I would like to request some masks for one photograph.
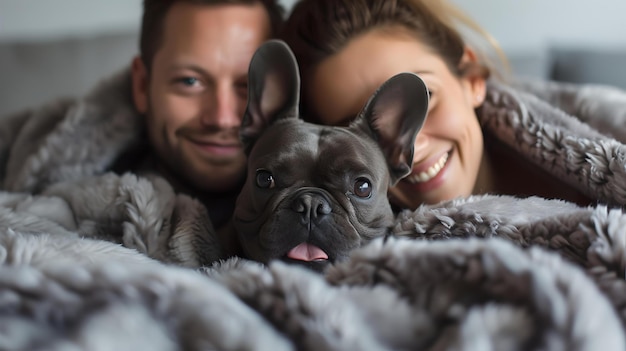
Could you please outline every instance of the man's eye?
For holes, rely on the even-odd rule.
[[[194,86],[198,84],[199,82],[200,81],[196,78],[192,77],[183,77],[176,80],[177,82],[182,84],[186,86]]]
[[[201,81],[197,78],[191,77],[180,77],[178,78],[174,78],[173,82],[180,87],[186,88],[187,87],[195,87],[199,85]]]

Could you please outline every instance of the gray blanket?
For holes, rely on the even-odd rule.
[[[444,350],[625,350],[626,342],[626,215],[621,208],[626,202],[626,161],[624,124],[626,104],[623,93],[590,110],[584,101],[597,101],[608,94],[606,88],[576,89],[546,84],[524,84],[514,88],[492,85],[480,115],[482,126],[536,164],[600,201],[597,205],[583,208],[558,200],[487,195],[459,199],[400,213],[392,235],[355,250],[349,260],[335,265],[322,275],[301,268],[276,262],[267,267],[241,259],[220,260],[221,249],[202,206],[190,197],[174,194],[169,185],[157,177],[109,174],[47,185],[37,196],[16,192],[0,193],[0,350]],[[558,110],[546,103],[560,100],[565,106]]]

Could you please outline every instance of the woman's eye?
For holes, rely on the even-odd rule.
[[[260,188],[266,189],[270,189],[275,187],[275,181],[273,177],[272,173],[266,170],[257,170],[256,175],[256,185]]]
[[[438,97],[437,96],[433,91],[429,90],[428,91],[428,112],[430,112],[437,104]]]
[[[355,181],[354,186],[353,193],[357,196],[363,198],[367,198],[371,195],[372,191],[372,186],[369,180],[365,178],[359,178]]]
[[[240,82],[235,84],[235,89],[238,95],[244,98],[247,98],[248,92],[248,83],[246,82]]]
[[[241,81],[243,82],[238,82],[235,84],[236,88],[236,89],[241,90],[248,90],[248,82],[246,81]]]

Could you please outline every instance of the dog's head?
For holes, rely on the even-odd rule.
[[[296,60],[287,45],[274,39],[261,46],[254,55],[250,65],[248,103],[240,134],[248,156],[247,180],[238,198],[234,216],[234,222],[239,240],[247,257],[265,263],[276,258],[301,263],[320,270],[329,263],[346,258],[350,250],[376,237],[385,235],[393,223],[394,216],[387,197],[388,188],[411,171],[414,139],[424,122],[429,101],[425,83],[413,73],[401,73],[388,80],[373,94],[356,119],[347,127],[324,126],[303,122],[298,113],[300,80]]]

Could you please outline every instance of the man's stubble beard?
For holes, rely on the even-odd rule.
[[[206,192],[206,191],[215,192],[230,191],[245,180],[246,174],[246,156],[224,159],[214,158],[201,160],[193,155],[191,151],[185,152],[182,142],[187,142],[190,137],[210,136],[228,140],[239,140],[239,128],[222,129],[215,126],[205,126],[200,130],[191,126],[185,125],[174,132],[178,145],[173,144],[168,135],[167,127],[165,124],[157,130],[160,141],[153,137],[153,130],[148,130],[148,137],[155,154],[155,161],[158,171],[177,189],[187,191],[192,190]],[[201,167],[193,167],[199,163],[204,166],[210,165],[211,168],[218,168],[235,167],[239,170],[237,175],[228,177],[230,186],[218,188],[204,185],[205,176],[202,175]],[[148,99],[148,107],[145,118],[147,124],[154,119],[152,100],[149,94]],[[224,183],[222,180],[216,183]]]

